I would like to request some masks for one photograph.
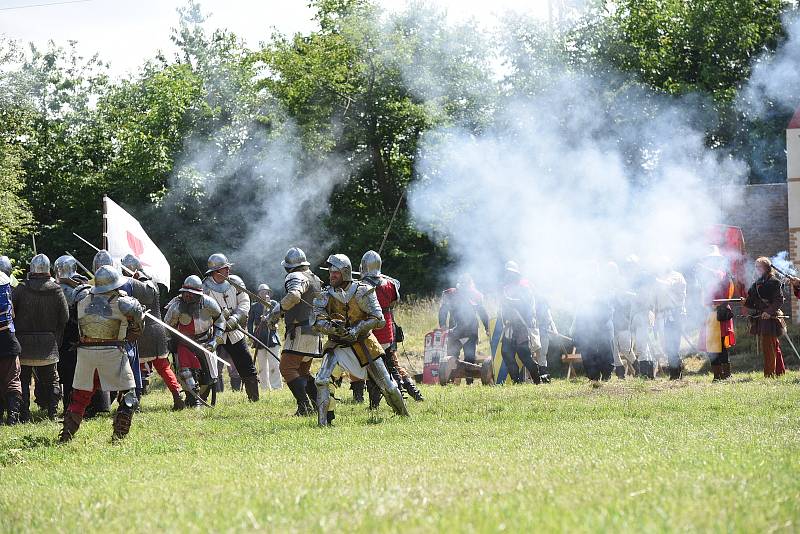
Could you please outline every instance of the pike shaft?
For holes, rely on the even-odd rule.
[[[209,351],[204,347],[192,339],[148,312],[145,312],[145,315],[171,332],[176,335],[184,341],[203,353],[220,362],[227,366],[230,366],[230,364],[217,356],[217,355]]]

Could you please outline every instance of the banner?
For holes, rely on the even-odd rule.
[[[141,263],[144,272],[156,282],[164,285],[169,291],[170,285],[170,265],[160,250],[149,237],[136,219],[108,197],[104,197],[104,217],[106,221],[106,230],[107,250],[115,260],[120,260],[129,254],[134,255]]]

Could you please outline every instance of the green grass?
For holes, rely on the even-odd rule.
[[[795,371],[778,380],[766,380],[755,374],[738,375],[731,383],[711,384],[706,377],[694,377],[681,383],[628,381],[593,387],[584,381],[508,387],[425,387],[426,402],[411,405],[411,419],[394,418],[385,405],[373,416],[362,406],[340,403],[335,429],[316,429],[311,419],[291,417],[292,401],[287,390],[265,396],[258,404],[247,403],[242,393],[224,392],[216,409],[171,413],[169,396],[161,389],[147,396],[126,441],[112,446],[110,417],[86,421],[71,444],[56,446],[57,423],[0,427],[0,531],[309,531],[389,532],[458,531],[738,531],[742,532],[797,531],[800,524],[800,376]]]

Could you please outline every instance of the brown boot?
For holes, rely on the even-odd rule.
[[[59,443],[66,443],[72,439],[79,428],[83,418],[81,415],[71,411],[65,411],[64,416],[63,427],[59,434]]]
[[[722,365],[720,364],[712,364],[711,367],[713,374],[713,381],[718,381],[722,380]]]
[[[730,378],[731,376],[730,363],[724,363],[722,364],[721,365],[721,379],[725,380]]]
[[[180,394],[180,392],[176,391],[172,391],[173,400],[173,404],[172,411],[179,411],[185,409],[186,405]]]
[[[118,410],[115,415],[113,423],[113,428],[112,441],[118,441],[124,438],[129,432],[132,421],[132,412],[125,410]]]
[[[257,376],[253,375],[243,379],[244,388],[248,397],[249,401],[255,402],[259,400],[259,385]]]

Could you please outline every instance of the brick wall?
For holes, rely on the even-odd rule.
[[[753,258],[760,256],[772,257],[781,251],[789,251],[788,210],[787,183],[738,186],[738,190],[725,192],[741,199],[727,210],[722,222],[742,228],[748,254]]]

